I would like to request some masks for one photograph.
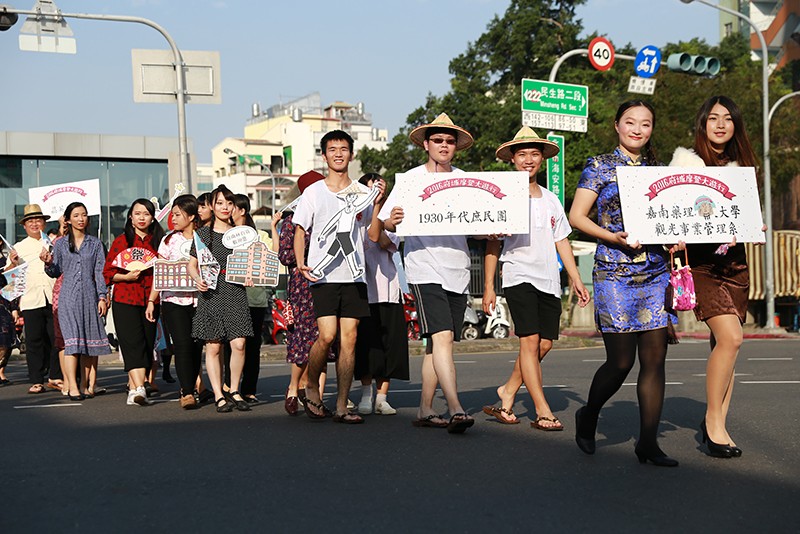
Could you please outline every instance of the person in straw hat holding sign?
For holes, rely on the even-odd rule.
[[[524,126],[513,139],[503,144],[496,151],[497,159],[512,163],[517,171],[526,171],[529,177],[530,233],[507,236],[504,240],[489,240],[485,251],[483,308],[486,313],[492,313],[496,297],[494,282],[498,259],[503,262],[502,284],[520,342],[520,351],[510,378],[497,389],[501,407],[485,406],[482,410],[504,424],[519,424],[513,410],[515,396],[523,382],[534,403],[537,416],[530,426],[545,431],[563,431],[563,425],[552,412],[543,392],[541,362],[552,346],[552,340],[558,339],[561,313],[561,287],[556,252],[560,255],[581,307],[586,306],[591,296],[581,281],[571,247],[567,237],[572,231],[563,208],[557,196],[537,183],[537,174],[544,160],[558,155],[559,148],[554,142],[540,138],[531,128]]]
[[[45,223],[50,217],[44,214],[39,204],[27,204],[23,210],[23,215],[19,222],[24,227],[27,237],[14,245],[9,254],[9,262],[6,271],[21,263],[20,259],[29,264],[26,275],[26,293],[20,298],[19,307],[25,322],[25,329],[27,349],[26,358],[31,386],[28,392],[34,394],[45,391],[44,378],[50,372],[49,388],[58,389],[56,379],[60,379],[60,369],[57,352],[53,351],[54,339],[53,315],[52,310],[54,280],[45,274],[43,261],[39,258],[42,251],[52,245],[43,233]]]
[[[407,279],[416,300],[423,337],[427,337],[426,352],[423,362],[421,400],[414,426],[421,427],[446,428],[452,433],[462,433],[474,424],[474,419],[466,413],[458,398],[456,374],[453,358],[453,342],[459,340],[467,299],[470,260],[466,235],[450,236],[409,236],[405,237],[404,256]],[[419,126],[410,133],[410,140],[427,152],[427,162],[405,173],[448,173],[459,170],[450,164],[457,151],[469,148],[474,142],[472,135],[465,129],[455,125],[446,113],[441,113],[432,123]],[[379,215],[386,229],[393,232],[403,219],[403,210],[390,195]],[[433,402],[437,385],[441,385],[451,416],[449,421],[433,411]]]

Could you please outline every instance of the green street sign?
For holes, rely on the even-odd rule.
[[[564,142],[564,136],[555,134],[548,134],[546,139],[557,144],[560,150],[557,155],[547,160],[547,188],[558,197],[562,205],[564,205],[564,169],[563,162],[565,161]]]
[[[523,79],[521,90],[522,123],[533,128],[544,128],[550,130],[560,130],[580,132],[586,132],[588,121],[588,87],[586,86],[544,81],[540,80]]]

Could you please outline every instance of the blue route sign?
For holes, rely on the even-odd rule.
[[[644,78],[649,78],[655,75],[660,68],[661,60],[661,53],[660,49],[652,45],[647,45],[639,50],[636,56],[634,63],[635,75]]]

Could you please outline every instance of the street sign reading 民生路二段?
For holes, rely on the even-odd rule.
[[[454,171],[450,173],[400,173],[396,175],[395,184],[385,206],[402,206],[405,218],[396,228],[396,234],[402,236],[521,234],[529,232],[529,192],[528,173],[523,171],[473,172]]]
[[[625,229],[629,243],[654,244],[672,244],[682,241],[689,243],[730,243],[735,236],[736,242],[764,242],[763,221],[754,167],[637,167],[617,167],[617,180]]]
[[[521,90],[522,123],[533,128],[582,132],[586,133],[588,124],[588,86],[528,79],[523,79]]]

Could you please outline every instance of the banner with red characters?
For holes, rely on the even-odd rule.
[[[735,236],[737,242],[763,242],[765,238],[761,208],[755,173],[753,167],[706,167],[698,168],[629,166],[617,168],[617,178],[625,230],[630,244],[638,241],[642,244],[672,244],[681,241],[689,243],[730,243]]]
[[[404,211],[404,220],[397,228],[397,235],[407,236],[513,234],[529,233],[529,186],[527,173],[519,171],[501,172],[468,172],[458,171],[450,173],[397,173],[392,194]]]

